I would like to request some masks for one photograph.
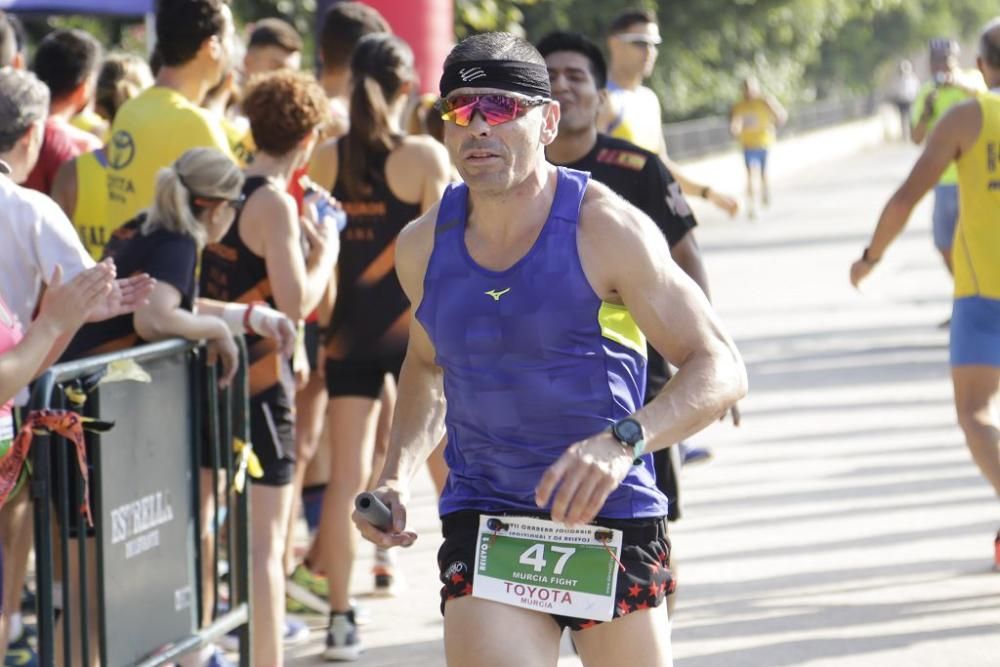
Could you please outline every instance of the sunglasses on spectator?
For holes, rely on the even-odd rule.
[[[493,93],[477,95],[458,95],[438,101],[437,106],[443,120],[450,121],[461,127],[467,127],[471,122],[475,112],[479,112],[490,126],[494,126],[511,121],[524,115],[533,107],[551,102],[551,99],[543,97],[525,97]]]
[[[192,209],[196,210],[201,209],[206,209],[217,203],[225,203],[229,205],[237,216],[242,210],[246,201],[246,196],[241,193],[236,199],[229,199],[213,197],[203,197],[192,193],[190,198]]]
[[[653,35],[642,33],[623,33],[616,36],[619,39],[636,47],[646,49],[658,47],[662,43],[662,39]]]

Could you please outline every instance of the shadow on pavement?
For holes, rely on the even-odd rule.
[[[821,658],[846,657],[908,647],[913,645],[959,638],[996,636],[997,624],[987,624],[938,630],[869,636],[819,638],[781,642],[766,645],[675,660],[675,667],[790,667]],[[963,663],[961,667],[992,667],[985,657],[982,663]]]

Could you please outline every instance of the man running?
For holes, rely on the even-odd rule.
[[[868,275],[904,227],[915,205],[937,182],[953,160],[957,167],[960,213],[952,258],[955,285],[950,341],[950,359],[958,420],[975,463],[1000,497],[1000,227],[997,223],[1000,198],[1000,15],[985,27],[981,36],[977,64],[991,90],[955,106],[940,119],[909,176],[886,205],[868,247],[851,268],[851,282],[856,286]],[[994,567],[1000,570],[1000,530],[994,540]]]
[[[954,106],[974,97],[983,86],[976,71],[965,72],[958,65],[959,46],[955,40],[944,38],[931,40],[929,47],[929,61],[932,78],[921,87],[911,110],[912,131],[910,136],[915,144],[922,144],[943,116]],[[958,201],[958,178],[956,166],[952,162],[942,173],[938,182],[934,187],[934,203],[932,217],[933,241],[949,272],[953,274],[952,249],[959,210]]]
[[[736,200],[688,177],[679,166],[668,157],[662,125],[660,102],[655,92],[642,83],[652,74],[662,40],[654,12],[642,9],[632,9],[619,14],[611,23],[608,30],[607,47],[610,58],[607,86],[608,98],[602,106],[598,126],[605,133],[613,137],[623,139],[658,155],[668,167],[686,195],[702,197],[733,217],[739,208]]]
[[[766,170],[768,151],[775,140],[776,129],[787,121],[787,113],[781,104],[772,96],[762,93],[757,77],[750,75],[744,79],[741,85],[741,98],[732,106],[730,114],[730,131],[738,140],[743,150],[747,177],[746,187],[748,216],[752,219],[756,217],[756,206],[754,188],[755,173],[760,185],[761,204],[768,207],[770,200],[770,193]]]
[[[668,619],[662,600],[671,578],[665,565],[670,551],[663,524],[668,502],[655,485],[650,452],[677,442],[708,425],[746,392],[746,375],[739,355],[699,288],[672,263],[664,236],[647,217],[583,173],[546,164],[543,149],[555,139],[561,111],[553,100],[544,59],[528,42],[507,33],[485,33],[466,38],[447,57],[441,83],[444,141],[465,183],[450,187],[438,204],[405,229],[398,239],[396,261],[400,281],[415,308],[387,461],[376,492],[394,514],[391,530],[381,531],[356,513],[355,520],[365,537],[382,546],[410,546],[418,535],[405,529],[410,480],[447,430],[449,477],[440,501],[444,541],[439,553],[447,660],[452,665],[555,665],[562,628],[570,627],[584,664],[672,665]],[[654,402],[642,408],[646,338],[680,371]]]

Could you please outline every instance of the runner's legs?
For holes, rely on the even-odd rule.
[[[957,366],[952,368],[956,410],[959,424],[963,430],[967,444],[973,459],[998,496],[1000,496],[1000,367],[981,365],[977,366]]]
[[[292,483],[275,486],[251,483],[250,487],[252,514],[251,546],[252,580],[252,600],[253,612],[251,626],[254,660],[255,664],[271,667],[282,665],[282,640],[284,632],[285,598],[285,572],[283,562],[285,538],[292,498]]]
[[[469,596],[448,600],[445,606],[444,619],[444,633],[447,667],[553,667],[558,663],[561,628],[549,615]],[[629,665],[626,661],[615,665]]]
[[[350,518],[356,495],[364,490],[369,478],[381,401],[361,396],[332,396],[328,408],[328,432],[331,455],[330,479],[324,498],[322,521],[324,530],[321,534],[324,541],[322,551],[325,556],[325,571],[329,584],[329,601],[332,611],[345,612],[350,609],[349,588],[357,547],[357,532]]]
[[[671,629],[666,606],[661,605],[656,608],[632,612],[611,622],[599,624],[584,630],[573,632],[573,640],[585,667],[617,667],[623,665],[630,667],[673,667],[670,634]]]
[[[296,457],[292,485],[292,504],[289,516],[284,558],[284,567],[286,572],[291,572],[295,568],[294,543],[294,528],[301,504],[301,494],[306,473],[310,463],[315,457],[322,438],[327,395],[324,379],[314,370],[310,375],[307,385],[296,394]]]

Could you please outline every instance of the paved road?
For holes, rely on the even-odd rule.
[[[672,528],[681,584],[673,637],[677,667],[883,667],[983,667],[1000,665],[1000,575],[990,572],[992,536],[1000,525],[997,501],[970,461],[952,413],[945,332],[936,326],[950,314],[948,279],[930,243],[928,202],[922,203],[909,229],[860,295],[846,281],[849,263],[863,248],[882,203],[913,162],[913,148],[891,145],[796,173],[775,185],[775,205],[756,222],[722,220],[714,211],[703,211],[698,237],[708,260],[716,306],[738,342],[749,368],[751,392],[743,404],[744,426],[716,425],[696,439],[716,452],[712,464],[685,470],[684,519]],[[434,560],[439,537],[429,482],[421,479],[413,512],[422,539],[401,557],[401,566],[411,585],[400,599],[366,601],[376,618],[363,634],[369,649],[361,665],[444,665]],[[294,652],[293,666],[319,663],[323,620],[317,619],[313,641]],[[359,593],[370,589],[368,548],[355,585]],[[580,664],[566,651],[559,667]]]

